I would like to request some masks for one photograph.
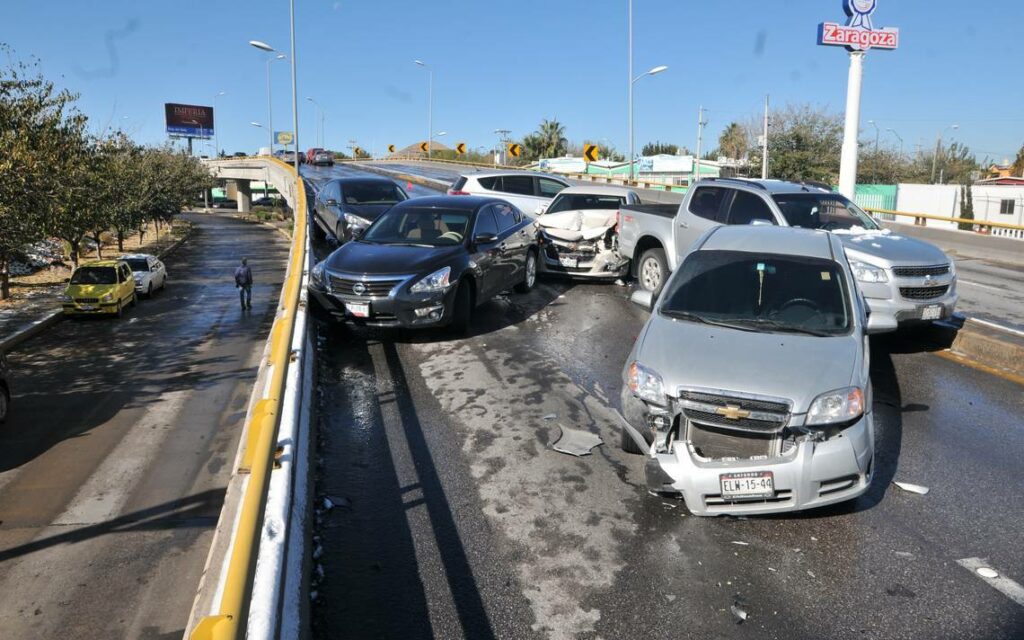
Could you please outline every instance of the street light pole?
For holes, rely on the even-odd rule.
[[[306,99],[314,104],[316,108],[315,117],[317,123],[316,146],[321,147],[323,146],[322,135],[323,110],[319,103],[311,97],[307,95]]]
[[[692,184],[700,179],[700,170],[701,152],[703,129],[706,123],[704,120],[704,110],[701,104],[698,111],[698,133],[696,151],[696,155],[694,167],[695,168]]]
[[[300,186],[299,179],[300,160],[299,159],[299,131],[298,124],[297,91],[296,41],[295,30],[295,0],[290,0],[290,37],[291,51],[290,51],[292,95],[293,121],[293,139],[295,152],[294,159],[294,165],[296,173],[295,192],[294,196],[296,205],[298,201],[297,197]]]
[[[662,72],[669,68],[664,65],[660,65],[636,77],[631,79],[629,95],[629,127],[630,163],[629,178],[631,183],[634,179],[635,175],[634,168],[635,164],[634,153],[633,114],[633,86],[637,81],[646,76],[652,76]],[[630,50],[630,57],[632,54],[632,47]],[[630,36],[630,42],[633,37]]]
[[[937,136],[936,146],[933,158],[933,163],[931,175],[931,182],[935,183],[935,176],[937,165],[937,160],[940,149],[942,136],[947,130],[951,129],[955,130],[959,128],[959,124],[954,124],[948,126],[941,130]]]
[[[217,110],[216,103],[217,97],[227,94],[222,90],[213,96],[213,127],[215,142],[214,141],[215,147],[214,158],[220,158],[219,133],[216,124],[216,116]]]
[[[278,55],[268,57],[266,63],[267,91],[268,122],[267,126],[270,146],[269,147],[271,155],[273,155],[274,140],[274,136],[272,120],[272,94],[271,71],[271,64],[277,60],[287,59],[286,55],[277,51],[267,43],[256,40],[250,40],[249,44],[254,47],[263,51]]]
[[[428,144],[427,148],[428,160],[431,158],[432,150],[432,142],[433,138],[432,127],[432,88],[433,68],[420,60],[414,60],[415,64],[426,69],[429,73],[428,96]]]
[[[903,147],[904,143],[902,137],[892,128],[887,128],[887,131],[891,133],[898,138],[900,144],[899,149],[899,156],[901,162],[903,158]]]

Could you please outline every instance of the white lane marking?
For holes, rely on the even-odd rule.
[[[94,524],[112,519],[120,515],[121,510],[157,455],[170,427],[191,394],[191,389],[169,392],[165,392],[159,400],[146,404],[144,412],[128,433],[115,447],[81,488],[64,512],[52,524],[65,525]]]
[[[1020,336],[1024,338],[1024,331],[1015,329],[993,322],[979,319],[973,316],[969,318],[971,322],[973,322]]]
[[[957,563],[988,584],[1008,597],[1019,605],[1024,606],[1024,587],[1011,579],[1000,574],[995,570],[983,558],[965,558],[956,561]]]
[[[1007,292],[1007,289],[1003,287],[998,287],[990,285],[975,282],[967,280],[961,278],[957,280],[957,284],[964,284],[981,288],[1004,293]]]

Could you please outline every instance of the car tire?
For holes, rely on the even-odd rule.
[[[10,400],[9,391],[2,385],[0,385],[0,424],[5,423],[9,410]]]
[[[536,282],[537,274],[537,252],[531,248],[527,254],[523,280],[515,286],[515,292],[522,294],[529,293],[533,288]]]
[[[653,248],[647,250],[642,254],[637,267],[637,280],[639,285],[643,290],[651,292],[656,299],[660,293],[668,277],[667,263],[665,251],[660,248]]]
[[[343,226],[340,223],[335,230],[335,238],[339,247],[340,246],[345,243],[344,236]]]
[[[325,240],[326,235],[324,231],[320,226],[315,218],[316,214],[314,212],[314,217],[310,220],[311,230],[311,235],[313,240],[317,242],[321,242]]]
[[[122,304],[119,300],[117,303],[116,312],[116,317],[118,318],[122,318],[123,316],[123,309]]]
[[[153,296],[153,288],[152,283],[151,281],[148,285],[147,290],[146,297],[151,299]]]
[[[129,304],[129,306],[133,308],[136,307],[137,303],[137,296],[135,292],[133,290]]]
[[[630,434],[625,426],[620,426],[620,447],[625,453],[640,455],[646,454],[647,452],[640,448]]]
[[[469,330],[472,314],[472,292],[469,284],[465,282],[460,282],[458,289],[452,303],[450,329],[454,335],[465,335]]]

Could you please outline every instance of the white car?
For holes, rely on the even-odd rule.
[[[628,274],[629,259],[618,252],[618,228],[620,211],[623,206],[640,204],[640,198],[634,190],[623,187],[590,185],[570,187],[560,192],[536,220],[540,229],[541,259],[540,266],[542,271],[580,277],[605,278],[617,278]]]
[[[568,182],[561,178],[529,171],[515,172],[483,172],[461,175],[448,190],[448,195],[476,195],[498,197],[506,200],[528,215],[538,215],[560,191],[570,186]]]
[[[137,294],[144,294],[148,297],[152,296],[154,291],[164,289],[166,285],[167,274],[165,265],[155,256],[143,254],[124,255],[121,259],[127,262],[132,271],[135,284],[135,290]]]

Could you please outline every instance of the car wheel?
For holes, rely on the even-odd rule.
[[[625,426],[620,426],[620,447],[625,453],[642,455],[648,453],[638,446],[636,442],[630,434]]]
[[[129,304],[133,309],[137,304],[137,296],[134,290],[133,290]]]
[[[452,320],[450,326],[451,331],[457,335],[463,335],[467,333],[469,329],[472,313],[472,293],[468,282],[460,283],[452,304],[451,315]]]
[[[537,256],[534,250],[530,249],[527,255],[523,281],[516,285],[515,289],[517,293],[525,294],[532,290],[536,282],[537,270]]]
[[[146,296],[148,298],[152,298],[153,296],[153,289],[152,282],[150,282],[147,287],[147,291]]]
[[[4,423],[6,420],[9,407],[9,396],[6,387],[0,386],[0,423]]]
[[[342,225],[339,224],[335,230],[335,238],[339,246],[345,242],[344,237],[344,231]]]
[[[642,289],[649,291],[656,297],[660,294],[668,275],[666,256],[664,250],[659,248],[651,248],[642,254],[638,267],[638,281]]]
[[[164,275],[161,280],[160,290],[163,291],[166,287],[166,283],[167,277],[168,276]]]
[[[122,318],[123,316],[123,311],[122,302],[118,301],[116,309],[116,317],[118,318]]]

